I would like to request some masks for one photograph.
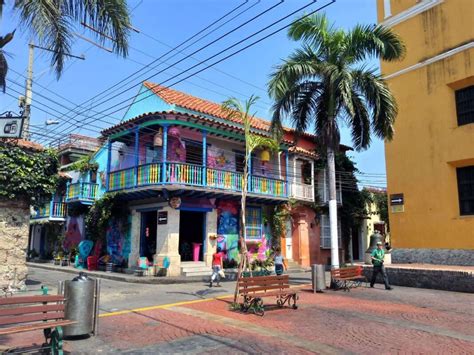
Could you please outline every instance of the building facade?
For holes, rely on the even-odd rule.
[[[381,70],[398,102],[399,112],[395,125],[394,140],[385,144],[392,246],[394,250],[392,255],[394,262],[412,262],[474,265],[474,24],[473,20],[474,2],[469,0],[378,0],[378,21],[396,31],[405,41],[408,53],[401,62],[382,62]]]
[[[106,253],[114,263],[130,268],[136,267],[141,260],[152,263],[167,257],[170,262],[168,276],[191,275],[199,270],[190,266],[202,265],[208,275],[213,253],[218,247],[226,252],[226,261],[238,260],[239,216],[245,148],[244,128],[241,122],[228,116],[218,104],[174,90],[145,82],[120,123],[102,131],[101,143],[90,159],[97,165],[94,172],[68,172],[70,179],[63,199],[70,212],[78,206],[90,205],[103,194],[116,194],[123,211],[121,218],[111,218],[106,235]],[[327,173],[315,169],[316,158],[314,136],[302,135],[295,145],[295,132],[286,128],[278,151],[271,152],[262,148],[254,152],[249,163],[248,193],[246,210],[247,246],[253,260],[265,260],[276,242],[280,244],[286,258],[306,267],[316,263],[330,263],[330,244],[329,221],[326,215],[318,216],[311,206],[316,200],[325,205],[328,200]],[[65,218],[65,245],[75,245],[88,237],[84,225],[84,214],[69,213]],[[286,232],[279,236],[272,234],[272,220],[276,206],[291,204],[291,216],[288,220]],[[264,136],[271,136],[269,121],[252,118],[252,133]],[[72,150],[77,154],[77,139],[64,152]],[[69,157],[61,157],[66,167],[71,163]],[[338,186],[338,201],[341,206],[341,190]]]

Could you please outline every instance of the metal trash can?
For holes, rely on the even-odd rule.
[[[325,266],[321,264],[314,264],[311,266],[312,276],[312,284],[313,292],[322,292],[326,289],[325,272]]]
[[[97,295],[98,289],[96,280],[89,278],[86,274],[81,272],[78,276],[73,279],[64,282],[65,312],[65,319],[75,321],[75,324],[64,326],[64,336],[68,337],[88,335],[95,332],[96,324],[96,315],[98,307],[98,299]]]

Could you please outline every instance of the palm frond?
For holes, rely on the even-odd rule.
[[[4,51],[0,49],[0,88],[5,94],[6,88],[6,78],[8,71],[8,64]]]
[[[379,138],[391,140],[394,132],[393,127],[398,111],[397,103],[387,84],[379,74],[377,74],[372,70],[365,70],[362,68],[353,72],[355,85],[357,89],[365,99],[365,102],[372,111],[372,128],[374,132]]]
[[[371,141],[370,136],[370,117],[363,99],[355,92],[351,93],[351,98],[353,111],[351,113],[346,106],[346,111],[348,118],[348,124],[351,130],[352,141],[355,149],[359,150],[367,148],[370,144]]]
[[[330,111],[329,104],[330,101],[329,96],[329,91],[326,84],[326,87],[321,91],[321,95],[317,96],[315,107],[315,134],[317,138],[319,144],[324,147],[330,147],[334,149],[338,148],[340,141],[340,132],[336,116],[329,116],[328,113]]]
[[[324,46],[333,29],[328,23],[327,17],[323,14],[316,14],[306,17],[302,18],[291,25],[288,31],[288,37],[294,40],[302,40],[313,46],[313,48],[317,49],[321,46]]]
[[[105,42],[106,36],[113,38],[113,46],[114,52],[125,57],[128,52],[128,41],[130,30],[130,19],[126,0],[63,0],[64,4],[63,9],[65,13],[76,21],[82,21],[98,31],[94,33],[101,43]]]
[[[290,88],[295,86],[299,82],[305,80],[314,80],[327,74],[331,69],[332,64],[324,61],[308,46],[303,46],[303,48],[297,50],[281,65],[276,67],[274,72],[270,76],[268,87],[269,96],[277,100],[279,100]]]
[[[356,25],[347,35],[347,48],[345,54],[346,58],[351,58],[355,61],[361,61],[369,57],[375,57],[387,61],[392,61],[401,59],[405,54],[406,48],[400,36],[391,29],[382,25],[375,26],[371,25]]]

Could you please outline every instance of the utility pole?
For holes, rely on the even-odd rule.
[[[23,140],[29,140],[30,136],[29,128],[30,128],[31,109],[32,97],[33,70],[34,56],[34,49],[35,47],[39,49],[44,50],[51,52],[56,52],[50,49],[35,45],[32,41],[29,44],[29,54],[27,74],[25,90],[25,95],[22,103],[20,103],[20,107],[23,107],[23,114],[24,120],[22,136]],[[85,60],[85,55],[78,56],[70,54],[63,54],[66,56],[78,59]]]
[[[29,54],[27,76],[26,80],[25,97],[24,110],[23,114],[24,116],[23,139],[29,140],[30,136],[29,131],[31,111],[32,93],[33,70],[34,54],[34,44],[30,41],[29,48]]]

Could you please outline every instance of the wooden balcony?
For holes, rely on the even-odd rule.
[[[171,187],[195,187],[200,189],[224,193],[228,192],[234,194],[242,191],[242,186],[243,174],[239,172],[209,168],[199,165],[183,163],[152,163],[115,171],[109,173],[108,188],[109,192],[130,190],[153,186]],[[248,193],[251,195],[281,199],[288,199],[287,183],[283,180],[259,176],[251,175],[248,182]]]
[[[310,184],[298,183],[292,183],[291,186],[291,192],[290,197],[299,200],[314,202],[315,198],[314,193],[315,188],[314,186]]]
[[[62,202],[55,202],[51,201],[38,208],[36,208],[30,217],[34,220],[43,219],[47,219],[53,221],[65,221],[66,217],[66,212],[67,210],[66,203]]]
[[[97,196],[98,184],[94,183],[84,182],[79,182],[68,185],[66,196],[66,203],[77,202],[75,201],[85,204],[92,204],[94,200],[95,200]]]

